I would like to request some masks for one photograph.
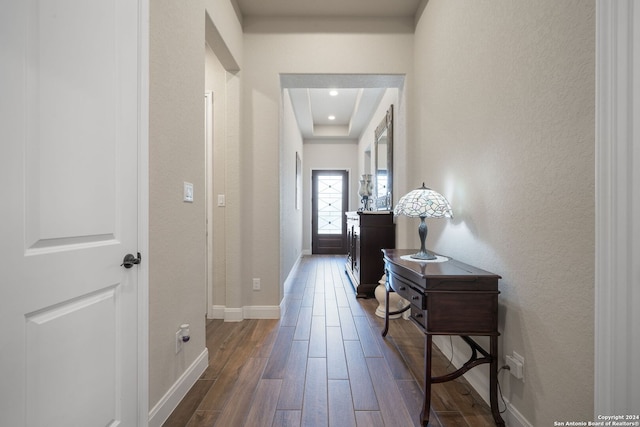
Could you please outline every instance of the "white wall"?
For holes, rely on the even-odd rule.
[[[502,276],[500,304],[501,355],[516,351],[525,357],[525,381],[514,380],[508,373],[501,375],[502,389],[511,406],[534,426],[553,425],[553,421],[593,419],[594,321],[594,176],[595,46],[594,1],[543,1],[531,2],[504,0],[473,2],[458,0],[430,0],[416,29],[414,120],[409,124],[416,145],[408,146],[415,170],[427,185],[443,193],[451,203],[456,218],[451,221],[432,221],[427,246]]]
[[[150,169],[149,222],[149,403],[151,408],[155,407],[186,371],[205,352],[205,329],[203,315],[203,302],[205,298],[205,270],[204,241],[205,221],[204,164],[204,105],[203,100],[204,78],[204,4],[200,1],[184,3],[150,2],[150,72],[149,165]],[[175,333],[183,323],[190,323],[191,339],[181,353],[175,354]],[[194,203],[184,203],[183,200],[183,181],[194,183]]]
[[[227,206],[223,212],[216,211],[214,230],[216,237],[213,253],[220,256],[213,261],[216,285],[213,300],[223,300],[226,306],[241,307],[240,293],[237,285],[240,269],[239,216],[241,191],[238,165],[240,161],[239,102],[240,82],[237,70],[242,64],[242,30],[229,0],[206,0],[202,0],[186,2],[153,1],[150,6],[150,99],[149,160],[150,164],[149,297],[149,403],[151,410],[150,426],[160,425],[199,375],[198,370],[206,368],[205,330],[204,317],[206,308],[205,199],[204,91],[208,88],[217,93],[215,108],[217,123],[214,131],[217,143],[214,149],[215,193],[227,193]],[[191,324],[191,339],[180,353],[175,354],[175,333],[183,322]],[[182,203],[182,181],[194,183],[194,203]],[[215,46],[214,52],[205,53],[205,38]],[[209,73],[205,85],[205,58]],[[234,69],[233,73],[223,73],[222,69]]]
[[[282,141],[280,153],[280,189],[281,193],[280,202],[280,240],[287,243],[281,245],[280,264],[280,295],[284,295],[284,283],[289,273],[302,254],[303,217],[302,200],[297,201],[297,193],[303,182],[297,182],[296,169],[296,154],[301,162],[301,166],[305,164],[303,149],[303,140],[297,124],[288,90],[283,90],[282,130]]]

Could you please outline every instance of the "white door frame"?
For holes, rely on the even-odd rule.
[[[208,319],[214,319],[213,298],[213,202],[214,198],[213,189],[213,91],[205,91],[205,179],[206,177],[205,188],[206,224],[206,301],[205,313]]]
[[[636,358],[640,351],[640,313],[637,308],[640,304],[640,261],[640,185],[640,81],[637,77],[640,72],[640,4],[633,0],[597,0],[596,5],[596,227],[595,327],[594,420],[600,415],[635,415],[640,407],[640,369]]]
[[[146,254],[146,261],[141,263],[138,267],[138,355],[138,427],[147,427],[149,420],[149,261],[149,101],[149,66],[150,0],[139,0],[139,49],[138,66],[139,74],[138,97],[139,101],[138,110],[138,148],[138,246],[141,253]]]

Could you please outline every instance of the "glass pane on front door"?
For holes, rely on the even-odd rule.
[[[343,196],[342,192],[343,186],[343,175],[321,175],[317,177],[318,181],[317,205],[318,213],[318,234],[342,234],[343,207],[342,204]]]

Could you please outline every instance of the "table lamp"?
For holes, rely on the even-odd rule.
[[[394,209],[394,215],[404,215],[410,217],[418,217],[422,220],[418,228],[421,245],[418,253],[411,255],[412,258],[422,260],[429,260],[436,259],[436,256],[427,252],[425,248],[425,243],[427,232],[426,218],[452,218],[453,214],[449,203],[444,196],[437,192],[426,187],[423,183],[421,188],[412,191],[401,197],[398,203]]]

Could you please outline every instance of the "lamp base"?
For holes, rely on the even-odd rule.
[[[421,251],[410,256],[411,258],[423,260],[433,260],[437,258],[436,256],[428,252],[424,251]]]
[[[426,216],[420,216],[421,221],[418,230],[419,231],[420,243],[421,243],[419,251],[415,254],[411,255],[411,258],[422,260],[432,260],[436,259],[436,256],[432,254],[427,252],[426,249],[425,242],[428,230],[425,220]]]

